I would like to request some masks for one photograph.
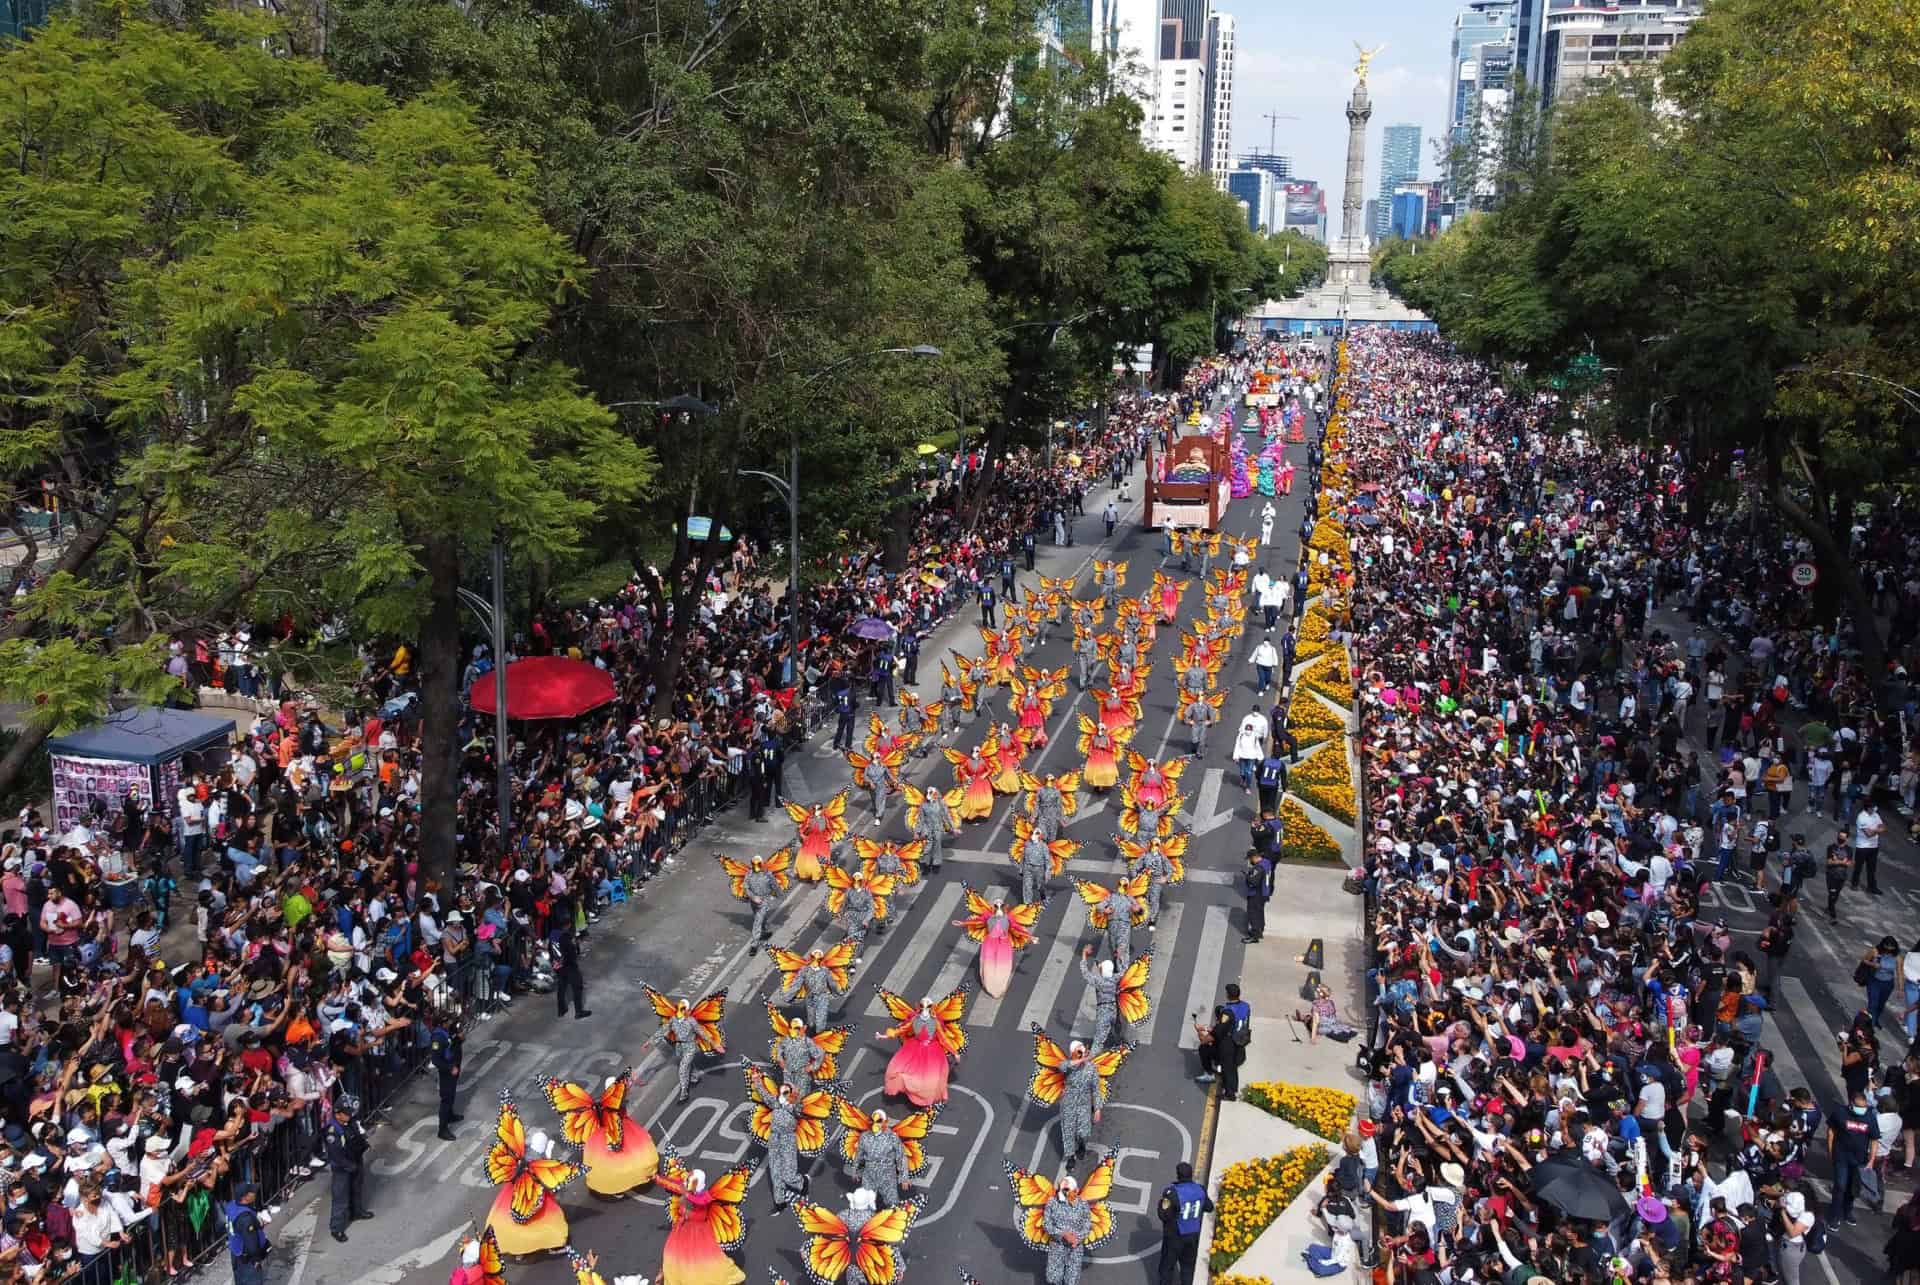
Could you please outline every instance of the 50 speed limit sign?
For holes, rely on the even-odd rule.
[[[1819,578],[1818,568],[1811,562],[1802,561],[1793,564],[1790,574],[1792,582],[1797,586],[1803,589],[1810,588],[1816,584]]]

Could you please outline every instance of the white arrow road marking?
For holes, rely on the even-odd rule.
[[[1210,768],[1205,771],[1205,777],[1194,806],[1190,811],[1192,818],[1192,831],[1195,837],[1203,837],[1236,819],[1234,809],[1230,806],[1223,810],[1218,809],[1224,776],[1224,769]]]

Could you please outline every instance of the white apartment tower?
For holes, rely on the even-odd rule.
[[[1209,17],[1207,51],[1207,72],[1208,102],[1203,146],[1204,168],[1216,184],[1224,188],[1227,174],[1234,168],[1232,141],[1233,104],[1235,79],[1235,20],[1230,14],[1214,13]]]

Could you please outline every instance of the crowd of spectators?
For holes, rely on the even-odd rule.
[[[837,556],[803,592],[804,641],[797,665],[789,647],[789,602],[762,569],[762,546],[741,538],[701,588],[670,701],[661,702],[649,647],[673,622],[640,575],[612,599],[543,613],[513,653],[573,655],[610,671],[616,702],[567,726],[516,737],[510,753],[516,823],[510,852],[496,850],[491,720],[472,718],[463,734],[459,875],[449,888],[416,879],[419,703],[415,654],[405,643],[366,649],[360,709],[331,713],[290,693],[249,629],[175,646],[173,667],[188,686],[216,685],[260,701],[218,771],[187,772],[174,799],[129,798],[61,835],[30,810],[0,854],[6,921],[0,947],[0,1161],[9,1189],[0,1248],[0,1284],[68,1278],[100,1285],[175,1275],[226,1242],[225,1204],[247,1182],[273,1201],[322,1165],[322,1104],[374,1114],[448,1035],[551,983],[555,960],[573,958],[599,916],[661,870],[700,824],[745,795],[759,808],[786,794],[785,763],[811,692],[882,704],[914,673],[919,641],[1023,554],[1027,535],[1071,541],[1080,519],[1127,500],[1126,478],[1150,434],[1191,410],[1219,371],[1212,366],[1174,396],[1118,395],[1106,413],[1040,450],[964,451],[928,460],[904,566],[889,570],[879,551]],[[849,626],[871,616],[889,623],[890,638],[858,638]],[[469,683],[496,659],[474,648]]]
[[[1323,497],[1352,557],[1336,576],[1335,617],[1355,656],[1371,941],[1368,1101],[1327,1208],[1381,1215],[1379,1244],[1395,1280],[1577,1284],[1803,1281],[1832,1238],[1852,1237],[1861,1204],[1876,1199],[1896,1215],[1889,1270],[1913,1269],[1920,1203],[1885,1202],[1887,1169],[1911,1164],[1920,1107],[1920,1061],[1882,1058],[1877,1011],[1837,1020],[1843,1098],[1825,1102],[1775,1073],[1774,989],[1808,865],[1762,840],[1736,873],[1768,891],[1772,915],[1764,933],[1739,940],[1701,908],[1701,885],[1721,874],[1716,827],[1766,818],[1774,762],[1807,771],[1781,723],[1799,705],[1826,718],[1833,763],[1818,792],[1780,790],[1786,805],[1824,804],[1849,825],[1896,787],[1903,724],[1865,701],[1843,637],[1812,643],[1800,686],[1761,663],[1730,683],[1727,659],[1708,638],[1667,634],[1652,615],[1666,598],[1715,618],[1736,611],[1756,639],[1810,627],[1776,582],[1728,558],[1729,539],[1690,526],[1687,463],[1677,452],[1613,447],[1569,431],[1551,397],[1524,402],[1432,338],[1365,333],[1353,339],[1336,389],[1341,424],[1327,445]],[[1861,964],[1885,975],[1881,1002],[1919,953],[1888,939]],[[1722,704],[1735,711],[1707,762],[1682,741]],[[1858,537],[1875,550],[1887,537],[1869,522]]]

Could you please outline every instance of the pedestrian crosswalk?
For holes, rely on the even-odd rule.
[[[1023,1032],[1036,1023],[1060,1038],[1090,1034],[1094,1011],[1090,992],[1079,972],[1078,958],[1087,943],[1104,953],[1099,936],[1088,924],[1086,907],[1060,879],[1036,927],[1036,942],[1018,953],[1008,994],[998,999],[979,990],[978,947],[952,921],[965,915],[962,880],[956,871],[933,877],[896,898],[890,932],[870,939],[847,996],[836,1004],[832,1021],[885,1021],[889,1015],[874,989],[876,983],[910,998],[946,994],[964,982],[973,989],[964,1023],[971,1029]],[[1128,1033],[1135,1042],[1161,1038],[1189,1049],[1197,1046],[1186,1014],[1211,1009],[1229,979],[1230,939],[1228,906],[1206,902],[1221,895],[1189,874],[1190,884],[1168,891],[1155,932],[1135,929],[1133,952],[1154,952],[1147,987],[1151,1015]],[[798,952],[831,945],[842,938],[844,928],[823,913],[825,887],[813,884],[797,890],[774,917],[775,943]],[[777,982],[771,970],[764,981],[736,999],[736,1005],[756,995],[776,998]],[[971,885],[983,891],[998,880],[974,878]],[[1185,1008],[1169,1010],[1170,997],[1185,996]],[[1102,872],[1112,874],[1111,861],[1099,863]]]

